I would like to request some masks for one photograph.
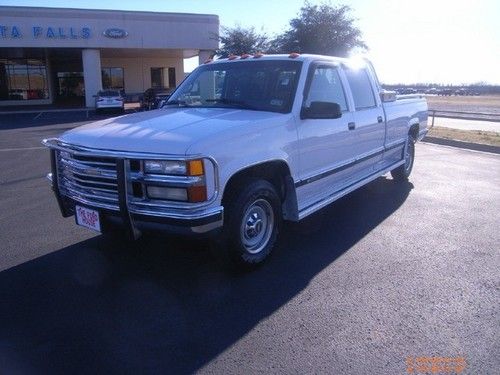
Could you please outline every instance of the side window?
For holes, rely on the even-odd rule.
[[[376,103],[369,77],[365,69],[360,69],[356,70],[347,68],[345,71],[353,97],[354,102],[356,110],[360,109],[373,107],[376,106]]]
[[[306,108],[310,106],[311,102],[317,101],[326,102],[331,102],[339,104],[342,110],[342,111],[347,110],[346,98],[344,92],[337,68],[324,66],[320,66],[315,69],[305,104]]]

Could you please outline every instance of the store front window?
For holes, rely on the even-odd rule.
[[[162,68],[151,68],[151,87],[154,88],[160,88],[164,86],[164,78],[163,73],[164,75],[164,69]]]
[[[13,100],[24,100],[47,99],[49,98],[47,71],[44,61],[36,59],[4,59],[0,58],[0,101]]]
[[[85,91],[83,72],[57,72],[58,86],[58,98],[65,98],[84,97]]]
[[[123,90],[124,88],[124,69],[119,67],[111,67],[109,68],[102,68],[102,87],[106,90],[110,89]]]

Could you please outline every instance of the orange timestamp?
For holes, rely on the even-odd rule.
[[[407,373],[410,374],[462,374],[467,365],[464,357],[428,357],[420,356],[418,357],[407,357],[406,360]]]

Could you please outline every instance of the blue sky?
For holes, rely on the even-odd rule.
[[[350,5],[357,22],[370,49],[367,54],[375,64],[382,82],[390,83],[438,82],[443,83],[471,83],[481,81],[500,84],[500,0],[347,0],[333,3]],[[237,24],[256,27],[273,36],[286,28],[290,19],[295,16],[304,0],[253,0],[249,1],[197,0],[149,0],[145,1],[91,0],[82,1],[52,0],[0,0],[0,5],[65,7],[84,8],[134,10],[218,14],[221,25],[230,26]],[[192,61],[187,63],[187,71],[194,65]],[[310,0],[313,4],[320,1]]]

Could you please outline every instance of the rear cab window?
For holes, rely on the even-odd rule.
[[[352,69],[345,67],[344,71],[351,90],[356,111],[359,110],[376,107],[376,102],[370,78],[367,73],[366,69]]]
[[[99,96],[104,97],[118,97],[120,96],[120,92],[118,91],[107,90],[105,91],[100,91],[98,94]]]

